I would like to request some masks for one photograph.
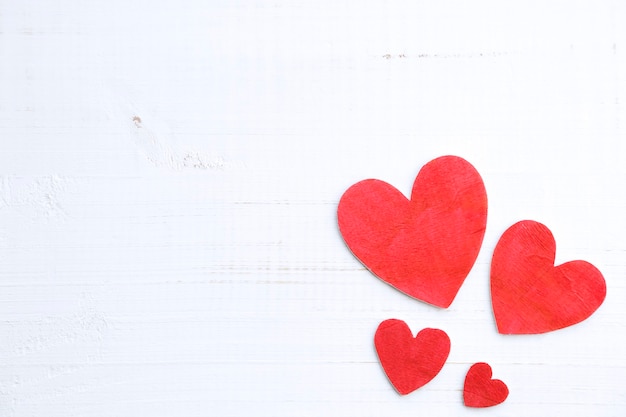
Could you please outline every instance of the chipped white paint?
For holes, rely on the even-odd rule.
[[[617,1],[539,2],[454,1],[437,4],[408,1],[337,2],[131,1],[0,1],[0,417],[143,416],[471,416],[622,416],[625,409],[626,226],[625,55],[625,3]],[[440,310],[412,300],[372,277],[349,253],[337,232],[335,212],[340,194],[355,181],[371,177],[385,179],[407,194],[420,165],[442,154],[457,154],[471,161],[483,175],[489,195],[488,229],[478,261],[450,309]],[[606,302],[592,318],[570,329],[534,337],[507,337],[496,334],[489,302],[489,260],[497,239],[507,226],[526,217],[549,225],[558,241],[557,262],[581,257],[599,266],[609,284]],[[453,350],[441,374],[418,392],[400,398],[387,382],[376,360],[372,339],[378,323],[392,317],[403,319],[415,330],[435,326],[449,333]],[[489,410],[469,410],[461,404],[462,381],[470,364],[486,360],[512,391],[506,403]]]

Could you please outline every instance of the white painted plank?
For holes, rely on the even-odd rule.
[[[0,416],[168,416],[471,415],[477,412],[462,406],[462,381],[471,363],[487,360],[512,391],[505,404],[479,413],[502,416],[619,416],[626,408],[624,340],[626,304],[626,225],[624,221],[626,172],[624,52],[626,8],[616,1],[547,2],[412,2],[138,1],[0,2]],[[473,163],[484,177],[489,197],[489,218],[484,244],[476,264],[450,309],[440,310],[412,300],[371,276],[346,248],[336,227],[336,206],[344,189],[363,178],[381,178],[407,194],[421,165],[442,154],[458,154]],[[525,217],[548,224],[557,239],[557,262],[586,258],[604,273],[609,288],[605,303],[589,321],[548,335],[522,337],[497,335],[490,305],[489,262],[498,237],[509,225]],[[436,379],[410,396],[398,397],[382,372],[372,344],[377,323],[391,317],[405,319],[416,333],[421,327],[439,327],[451,335],[452,349],[448,362]]]

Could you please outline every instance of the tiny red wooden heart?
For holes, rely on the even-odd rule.
[[[483,408],[497,405],[505,401],[509,393],[508,389],[505,383],[497,379],[491,379],[492,375],[492,368],[486,363],[475,363],[468,371],[465,379],[463,395],[465,406]]]
[[[340,231],[347,245],[356,257],[374,274],[384,281],[408,295],[434,305],[445,308],[450,305],[473,266],[481,246],[486,226],[487,208],[487,198],[483,181],[474,167],[462,158],[454,156],[443,156],[429,162],[419,172],[414,182],[410,201],[394,187],[382,181],[371,179],[359,182],[352,186],[343,194],[338,207],[338,223]]]
[[[438,329],[426,328],[421,330],[414,338],[408,325],[403,321],[395,319],[389,319],[384,321],[379,325],[374,338],[375,346],[381,365],[389,380],[399,394],[405,395],[423,386],[433,379],[440,371],[444,365],[450,350],[450,339],[444,331]]]
[[[556,245],[553,235],[547,227],[535,221],[525,220],[515,224],[505,231],[495,248],[491,266],[491,292],[493,309],[498,331],[503,334],[539,334],[563,328],[583,321],[599,308],[606,296],[606,283],[600,271],[588,262],[577,260],[554,266]]]

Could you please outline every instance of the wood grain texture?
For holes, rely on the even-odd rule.
[[[0,416],[254,416],[387,415],[463,416],[477,412],[463,406],[463,381],[470,364],[486,361],[511,390],[506,402],[481,414],[504,416],[620,416],[626,408],[626,337],[626,200],[625,81],[626,7],[619,1],[543,2],[391,2],[171,1],[22,1],[0,2]],[[343,191],[362,178],[383,178],[406,195],[421,165],[447,153],[464,157],[480,171],[489,196],[489,217],[483,245],[475,265],[449,309],[437,309],[407,297],[372,276],[350,253],[337,230],[336,208]],[[497,334],[489,294],[489,263],[497,240],[508,226],[526,217],[544,223],[559,239],[555,263],[585,258],[599,268],[607,281],[607,300],[590,319],[556,333],[525,337]],[[389,384],[377,360],[372,340],[378,323],[389,318],[403,319],[412,328],[442,328],[451,338],[449,360],[436,379],[414,393],[401,398]]]

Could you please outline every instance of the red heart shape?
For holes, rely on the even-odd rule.
[[[351,187],[343,194],[338,207],[338,225],[345,242],[356,257],[374,274],[384,281],[408,295],[434,305],[445,308],[450,305],[473,266],[481,246],[486,226],[487,198],[483,181],[474,167],[462,158],[451,156],[444,156],[428,162],[419,172],[414,183],[410,201],[394,187],[382,181],[370,179],[359,182]]]
[[[534,334],[543,333],[567,327],[585,320],[599,308],[606,296],[606,283],[600,271],[587,261],[575,260],[554,267],[556,245],[553,235],[547,227],[535,221],[525,220],[515,224],[505,231],[495,248],[491,266],[491,289],[493,309],[498,331],[503,334]]]
[[[508,396],[509,392],[505,383],[500,380],[495,379],[491,379],[492,375],[492,368],[486,363],[476,363],[468,370],[465,381],[463,394],[465,406],[483,408],[497,405],[505,401]]]
[[[375,346],[381,365],[389,380],[399,394],[405,395],[421,387],[433,379],[441,370],[449,354],[450,348],[450,339],[444,331],[438,329],[424,328],[414,338],[408,326],[403,320],[389,319],[382,322],[378,327],[374,337]]]

